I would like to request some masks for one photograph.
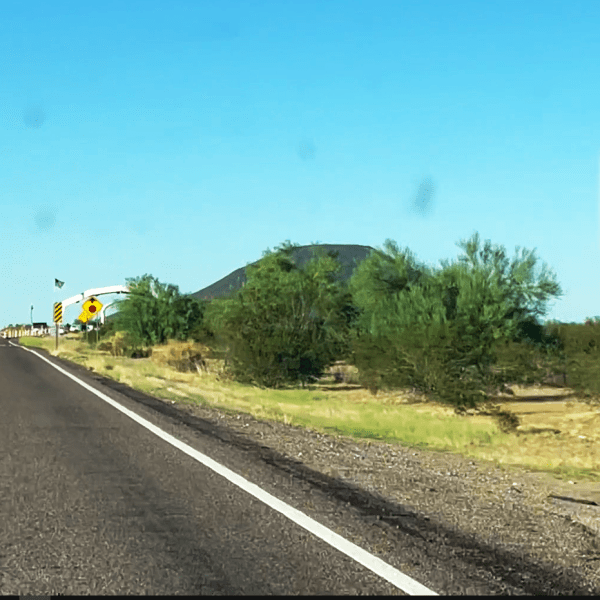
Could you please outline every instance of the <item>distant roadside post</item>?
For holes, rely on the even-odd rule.
[[[54,316],[55,332],[56,340],[55,349],[58,350],[58,341],[60,324],[62,323],[62,302],[58,302],[54,304],[54,308],[53,312]]]

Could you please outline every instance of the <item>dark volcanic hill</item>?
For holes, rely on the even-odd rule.
[[[340,281],[347,281],[351,276],[356,266],[374,250],[371,246],[321,244],[316,245],[300,246],[293,250],[292,257],[296,264],[301,268],[312,258],[315,248],[321,248],[326,252],[334,251],[339,253],[337,257],[342,266],[339,276]],[[246,267],[241,267],[220,280],[203,289],[188,295],[194,298],[207,300],[225,297],[239,290],[246,281]],[[255,265],[259,263],[260,259],[251,264]]]

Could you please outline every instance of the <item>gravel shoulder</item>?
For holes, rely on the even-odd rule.
[[[243,438],[270,449],[315,471],[366,491],[385,503],[399,504],[424,518],[434,527],[439,526],[498,550],[550,570],[564,583],[562,593],[569,589],[569,581],[578,593],[600,593],[600,501],[595,505],[593,499],[600,495],[600,484],[561,482],[544,473],[534,473],[522,468],[503,468],[456,454],[409,448],[396,444],[334,436],[281,423],[260,421],[249,415],[227,414],[213,407],[186,404],[178,407],[187,413],[227,428]],[[373,506],[372,511],[381,527],[394,526],[394,516],[387,516]],[[525,580],[537,578],[535,573],[524,573]],[[532,589],[539,589],[531,580]]]

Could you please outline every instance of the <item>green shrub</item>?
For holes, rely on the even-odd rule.
[[[276,253],[266,252],[259,264],[247,267],[247,284],[230,298],[212,302],[207,308],[206,321],[211,331],[215,332],[215,340],[223,340],[228,349],[229,371],[237,381],[275,388],[289,384],[314,382],[322,375],[325,368],[347,351],[347,330],[351,317],[348,304],[348,296],[334,280],[334,276],[341,266],[332,256],[316,256],[301,269],[291,257],[293,246],[284,244]]]
[[[561,294],[560,288],[545,268],[538,277],[533,270],[536,260],[533,252],[525,252],[509,261],[503,248],[487,241],[481,246],[478,234],[474,234],[470,240],[459,242],[465,254],[452,264],[442,260],[441,271],[419,264],[408,249],[401,251],[395,242],[387,239],[384,251],[374,252],[358,266],[349,283],[358,312],[354,342],[354,362],[361,373],[362,382],[375,392],[378,387],[410,383],[440,400],[458,406],[474,406],[486,400],[488,392],[503,374],[492,370],[497,360],[495,349],[501,340],[527,341],[541,352],[559,351],[558,338],[538,325],[534,315],[543,313],[544,303],[549,297]],[[523,354],[511,373],[526,379],[538,375],[533,367],[535,363],[522,345]]]
[[[168,339],[184,340],[197,336],[205,335],[203,324],[203,315],[207,303],[179,293],[178,286],[162,283],[150,275],[147,274],[141,277],[127,279],[130,292],[124,299],[118,301],[119,309],[118,314],[112,319],[117,329],[129,332],[135,347],[148,347],[166,343]]]

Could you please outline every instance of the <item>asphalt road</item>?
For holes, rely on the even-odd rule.
[[[5,594],[336,594],[403,594],[395,586],[146,429],[33,354],[0,339],[0,593]],[[99,384],[91,373],[53,358],[50,360],[170,434],[259,485],[262,479],[270,481],[269,489],[283,501],[289,500],[290,482],[274,481],[275,468],[259,463],[236,448],[189,430],[185,425]],[[310,498],[306,490],[296,489],[296,494]],[[300,496],[291,501],[301,506]]]
[[[368,509],[345,501],[338,488],[335,494],[294,473],[287,461],[267,448],[245,445],[219,424],[187,417],[177,408],[42,352],[40,357],[8,340],[0,340],[0,594],[37,595],[75,594],[234,595],[313,594],[401,595],[430,590],[439,594],[530,594],[532,589],[508,583],[501,574],[509,567],[494,569],[494,560],[474,560],[488,551],[465,538],[465,551],[450,546],[442,528],[425,538],[416,527],[403,527],[389,535]],[[343,537],[364,550],[356,554],[339,542]],[[328,531],[343,536],[328,544]],[[574,593],[568,584],[553,593]],[[287,518],[287,509],[301,516]]]

